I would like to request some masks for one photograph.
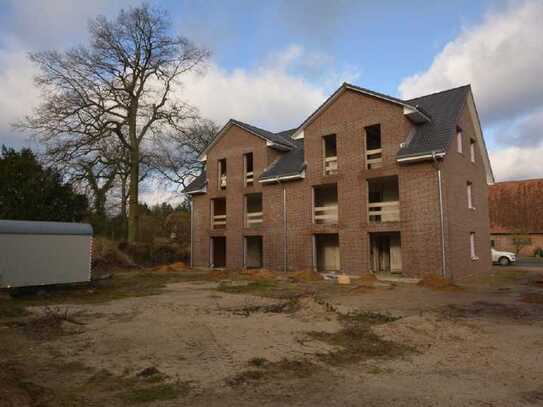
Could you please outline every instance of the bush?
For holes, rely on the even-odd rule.
[[[118,246],[120,250],[121,250],[133,259],[138,265],[147,266],[154,266],[158,265],[169,264],[180,261],[186,261],[190,256],[190,250],[174,243],[164,242],[146,243],[140,242],[134,243],[124,242],[120,242]]]
[[[534,256],[537,257],[543,257],[543,248],[539,247],[537,247],[534,251]]]
[[[134,267],[135,263],[129,255],[120,250],[116,242],[104,238],[96,237],[93,241],[92,266],[93,270],[101,269],[105,269],[117,267]]]

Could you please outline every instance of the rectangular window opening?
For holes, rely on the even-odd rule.
[[[212,223],[212,229],[226,229],[226,219],[227,221],[226,212],[226,199],[224,198],[211,199],[211,209],[212,215],[211,219]]]
[[[400,221],[399,183],[398,176],[389,176],[385,177],[373,178],[368,180],[368,221],[371,223],[396,222]]]
[[[226,159],[222,159],[218,160],[218,185],[219,189],[226,189],[227,183],[227,172]]]
[[[262,193],[256,193],[252,194],[247,194],[245,197],[245,227],[250,228],[258,227],[262,224],[263,220],[262,197]]]
[[[459,153],[463,153],[463,133],[461,128],[457,127],[456,140],[457,138],[457,152]]]
[[[254,181],[253,155],[253,153],[248,153],[244,154],[244,171],[245,175],[244,177],[246,186],[252,186]]]
[[[473,207],[472,190],[472,183],[468,181],[466,186],[467,190],[467,194],[468,206],[469,209],[475,209],[474,205]]]
[[[313,199],[314,203],[313,214],[313,219],[315,224],[336,224],[338,221],[338,201],[337,184],[328,184],[330,185],[315,186],[313,189]]]
[[[337,152],[336,135],[332,134],[323,137],[323,155],[324,171],[324,175],[333,175],[337,174],[338,168],[337,156]]]
[[[478,258],[476,254],[476,245],[475,234],[476,233],[472,232],[470,234],[470,253],[471,259],[475,260],[479,259]]]
[[[314,250],[314,266],[318,272],[340,272],[340,251],[339,238],[338,234],[316,234],[313,236]]]
[[[245,236],[245,254],[244,263],[246,268],[263,268],[263,241],[262,236]]]
[[[383,166],[382,149],[381,138],[381,129],[380,124],[376,124],[365,128],[366,138],[366,163],[367,169],[371,169],[380,168]]]
[[[475,140],[471,139],[470,142],[470,161],[474,163],[475,163],[475,148],[476,144]]]

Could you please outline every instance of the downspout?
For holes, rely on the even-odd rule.
[[[190,241],[191,239],[190,246],[190,266],[192,269],[193,265],[193,253],[194,235],[193,231],[194,229],[194,216],[193,205],[193,201],[192,197],[189,198],[190,202],[190,209],[191,213],[190,220]]]
[[[283,259],[283,266],[284,272],[288,272],[288,247],[287,230],[288,232],[287,225],[287,214],[286,201],[287,203],[286,196],[286,189],[285,184],[279,181],[280,184],[282,184],[283,190],[283,236],[284,234],[283,250],[284,254]]]
[[[437,171],[438,187],[439,200],[440,220],[441,241],[442,261],[442,277],[446,279],[446,249],[445,242],[444,219],[443,202],[442,181],[441,170],[437,160],[436,153],[432,151],[432,156],[434,163],[434,167]]]

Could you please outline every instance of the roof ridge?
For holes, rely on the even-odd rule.
[[[518,183],[535,182],[539,181],[543,182],[543,178],[527,178],[529,179],[516,180],[512,180],[495,182],[493,185],[501,184]]]
[[[463,85],[457,86],[456,87],[443,90],[434,92],[432,93],[426,94],[409,99],[405,99],[406,102],[410,102],[414,100],[435,95],[452,91],[457,90],[461,88],[471,88],[471,84],[467,84]]]

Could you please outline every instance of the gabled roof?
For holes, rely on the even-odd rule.
[[[408,100],[407,103],[418,105],[432,117],[432,121],[427,123],[416,126],[415,132],[410,139],[408,143],[399,150],[398,154],[398,158],[431,153],[439,151],[444,152],[447,148],[450,142],[456,133],[456,125],[458,117],[466,102],[466,97],[471,88],[467,85],[456,88]]]
[[[434,154],[443,156],[455,135],[457,122],[463,108],[468,107],[474,121],[477,136],[480,142],[483,159],[487,175],[487,180],[490,184],[494,182],[492,171],[473,98],[470,85],[463,86],[407,100],[403,100],[367,89],[345,83],[297,128],[275,133],[232,119],[223,127],[211,145],[204,151],[203,156],[209,149],[233,124],[265,140],[271,147],[286,151],[263,172],[259,178],[261,182],[268,182],[282,177],[292,179],[296,176],[302,177],[305,166],[303,142],[296,138],[303,138],[303,129],[334,100],[345,90],[351,90],[372,96],[404,107],[404,114],[414,125],[414,129],[411,134],[406,135],[407,140],[400,148],[396,157],[400,161],[430,157]],[[205,186],[206,179],[205,175],[197,177],[184,192],[193,193],[205,192]]]
[[[290,133],[292,130],[283,131],[278,133],[274,133],[257,127],[234,119],[230,119],[217,134],[213,141],[212,141],[200,155],[200,158],[203,162],[207,153],[218,140],[234,125],[241,128],[254,135],[266,141],[270,147],[276,148],[284,151],[288,151],[296,146],[290,137]]]
[[[431,117],[423,110],[418,108],[416,104],[409,103],[403,100],[384,94],[344,82],[339,88],[316,109],[297,129],[292,138],[303,138],[303,130],[323,111],[341,95],[344,91],[349,90],[364,94],[396,104],[404,107],[404,112],[409,119],[417,123],[431,121]]]

